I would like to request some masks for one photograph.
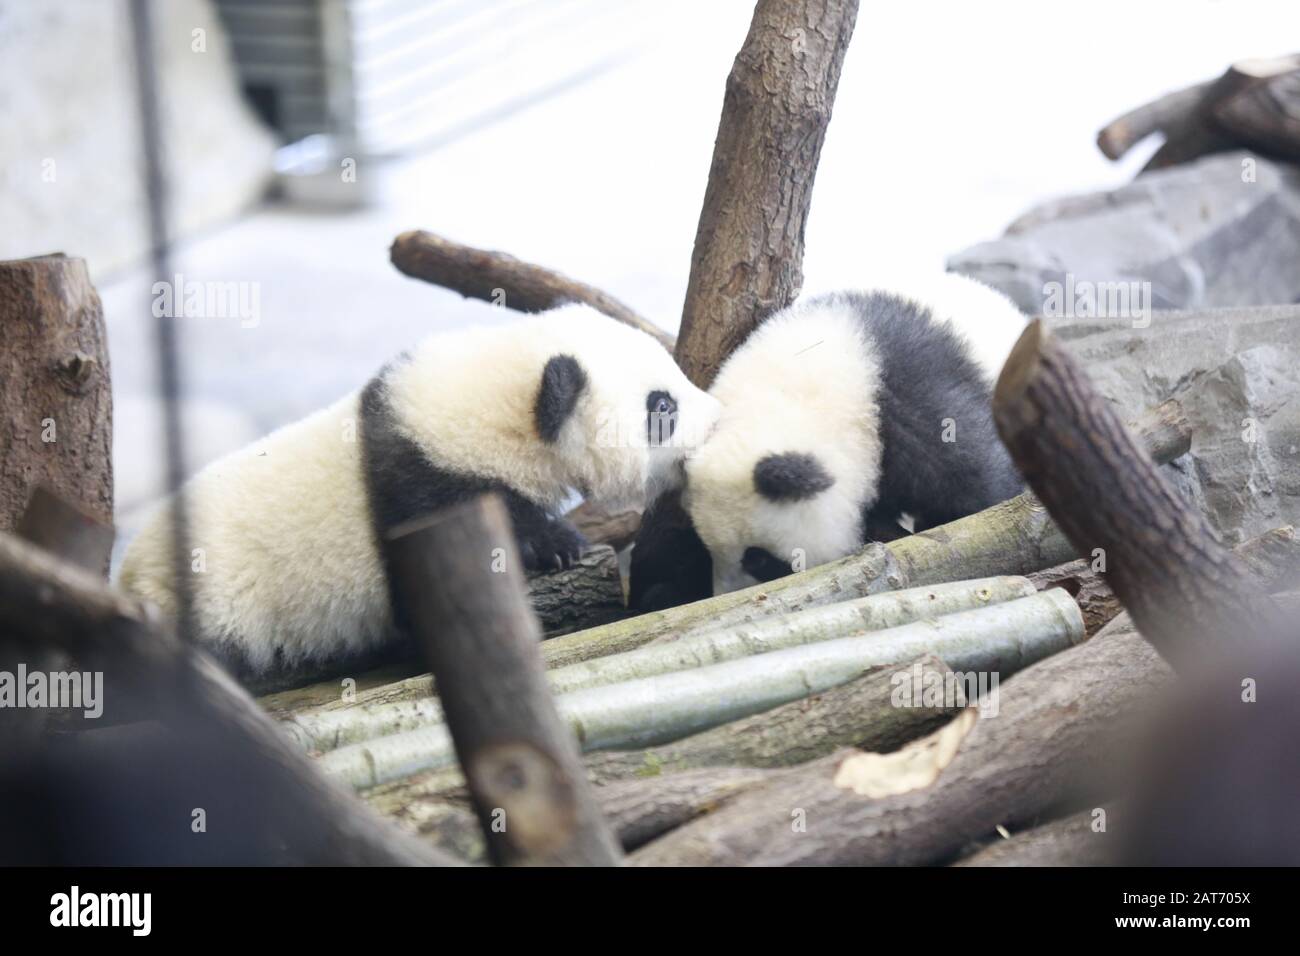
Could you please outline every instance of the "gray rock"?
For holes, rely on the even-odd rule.
[[[1300,170],[1239,152],[1211,156],[1190,164],[1145,174],[1121,189],[1059,199],[1038,206],[1012,224],[1002,238],[973,246],[949,258],[948,269],[972,276],[1006,293],[1027,313],[1038,316],[1048,309],[1047,283],[1066,283],[1068,277],[1087,283],[1149,283],[1149,305],[1156,309],[1196,309],[1300,302],[1300,174]]]
[[[1135,328],[1129,319],[1049,319],[1051,329],[1086,366],[1101,393],[1119,405],[1128,417],[1171,397],[1182,402],[1193,428],[1191,452],[1174,463],[1177,485],[1200,506],[1225,542],[1232,545],[1282,524],[1300,525],[1300,307],[1281,306],[1188,313],[1156,313],[1147,328]]]

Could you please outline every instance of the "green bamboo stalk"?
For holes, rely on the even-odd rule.
[[[898,626],[918,620],[986,606],[1035,594],[1035,586],[1023,577],[992,577],[885,593],[815,608],[781,617],[767,617],[742,626],[700,634],[669,643],[658,644],[553,670],[547,676],[553,692],[559,696],[578,690],[684,670],[761,653]],[[441,707],[436,698],[423,698],[340,710],[336,709],[303,713],[284,722],[285,731],[308,751],[329,751],[345,745],[412,730],[443,721]]]
[[[1055,589],[1007,602],[878,631],[734,659],[709,666],[575,691],[558,698],[557,706],[585,750],[628,748],[666,743],[816,693],[858,677],[871,667],[906,662],[926,653],[937,654],[956,672],[996,673],[1000,678],[1083,639],[1084,625],[1079,610],[1066,592]],[[340,748],[320,758],[322,769],[358,787],[368,787],[448,764],[455,759],[449,736],[440,724]]]

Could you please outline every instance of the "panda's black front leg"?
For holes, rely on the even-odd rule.
[[[588,543],[572,523],[561,517],[552,516],[544,509],[520,497],[512,496],[508,504],[521,557],[526,571],[554,571],[570,568],[577,562]]]

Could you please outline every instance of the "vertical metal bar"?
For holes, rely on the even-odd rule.
[[[170,265],[170,239],[168,231],[168,201],[161,113],[158,92],[152,0],[131,0],[130,10],[143,164],[143,181],[147,205],[152,274],[151,291],[157,282],[170,283],[174,281]],[[184,478],[184,456],[180,406],[180,362],[178,353],[176,320],[166,314],[169,310],[153,309],[156,357],[163,410],[167,489],[173,500],[172,547],[172,568],[177,598],[177,629],[182,641],[193,635],[191,574],[189,568],[189,535],[188,508],[180,491]],[[174,298],[182,295],[184,290],[172,289]]]

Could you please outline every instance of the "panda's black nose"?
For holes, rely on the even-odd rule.
[[[756,547],[748,547],[742,555],[741,568],[752,577],[761,582],[768,582],[794,573],[790,562],[783,562],[770,552],[765,549]]]

